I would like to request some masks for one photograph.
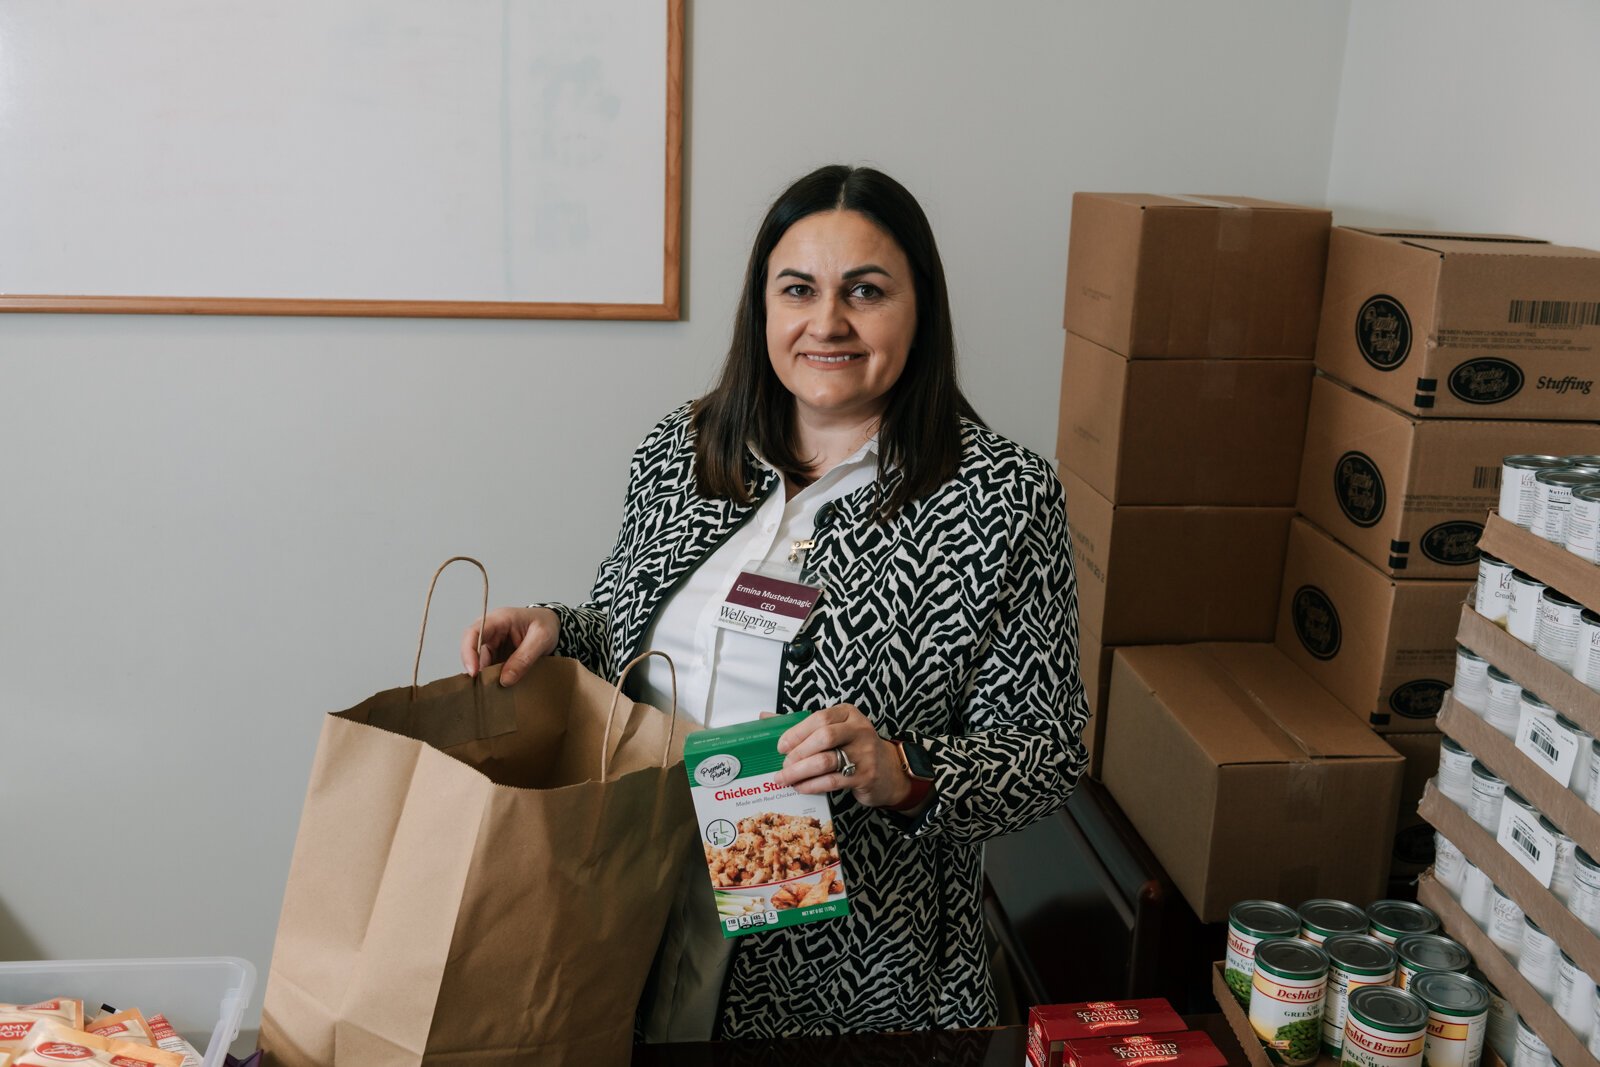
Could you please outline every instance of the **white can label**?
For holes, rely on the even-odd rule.
[[[1506,622],[1508,631],[1522,643],[1531,647],[1535,643],[1539,613],[1539,605],[1544,589],[1543,585],[1513,581]]]
[[[1453,896],[1459,899],[1463,889],[1466,870],[1464,853],[1440,832],[1435,832],[1435,853],[1434,876]]]
[[[1600,500],[1587,500],[1574,498],[1568,518],[1566,549],[1591,563],[1600,564],[1600,529]]]
[[[1321,1018],[1326,992],[1326,976],[1308,980],[1276,978],[1258,967],[1254,972],[1249,1007],[1249,1020],[1269,1059],[1286,1067],[1304,1067],[1318,1060],[1321,1042]]]
[[[1540,616],[1536,632],[1538,653],[1542,658],[1559,666],[1565,671],[1571,673],[1577,651],[1580,632],[1580,618],[1583,609],[1579,606],[1554,602],[1547,598],[1542,598],[1539,607]]]
[[[1498,510],[1502,517],[1524,529],[1529,529],[1534,521],[1537,504],[1537,494],[1536,469],[1524,469],[1503,465]]]
[[[1479,1063],[1486,1030],[1486,1014],[1468,1018],[1442,1014],[1430,1009],[1425,1050],[1425,1057],[1430,1067],[1475,1067]]]
[[[1600,691],[1600,625],[1586,620],[1580,622],[1580,633],[1574,657],[1573,674],[1581,682],[1593,690]]]
[[[1513,568],[1507,564],[1480,560],[1479,576],[1474,595],[1474,608],[1477,613],[1492,622],[1504,624],[1510,603]]]
[[[1558,950],[1553,940],[1547,935],[1530,927],[1525,929],[1522,954],[1517,966],[1519,972],[1545,999],[1552,997],[1556,987],[1558,970]]]

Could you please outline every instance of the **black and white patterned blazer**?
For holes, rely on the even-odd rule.
[[[1081,734],[1088,714],[1077,662],[1077,603],[1062,488],[1051,467],[1035,454],[976,424],[963,422],[961,463],[955,477],[884,525],[870,516],[876,493],[890,489],[882,480],[821,507],[804,577],[826,585],[819,606],[783,656],[777,710],[788,712],[852,703],[887,737],[915,736],[933,757],[936,799],[916,821],[856,804],[849,792],[831,795],[851,908],[848,917],[737,938],[719,1013],[721,1037],[759,1037],[993,1025],[998,1013],[983,942],[982,843],[1055,811],[1064,804],[1087,764]],[[620,535],[600,567],[590,601],[578,606],[550,605],[561,618],[557,654],[576,657],[597,673],[612,678],[638,650],[665,598],[780,486],[779,477],[750,460],[751,506],[704,498],[695,489],[693,431],[687,404],[660,421],[633,456]]]

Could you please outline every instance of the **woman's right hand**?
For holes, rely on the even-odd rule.
[[[484,620],[482,634],[476,621],[465,630],[461,642],[461,661],[469,677],[496,662],[504,663],[499,679],[501,686],[511,686],[541,657],[550,653],[556,646],[559,630],[559,617],[551,609],[534,607],[504,607],[490,612]]]

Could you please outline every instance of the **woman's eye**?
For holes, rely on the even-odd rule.
[[[882,290],[876,286],[869,283],[859,283],[850,290],[853,298],[868,300],[874,300],[882,295]]]
[[[812,290],[809,286],[801,283],[796,283],[784,288],[783,293],[788,296],[795,297],[804,297],[810,295]]]

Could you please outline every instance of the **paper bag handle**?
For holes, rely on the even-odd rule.
[[[414,700],[418,684],[418,678],[432,596],[439,577],[450,564],[457,562],[465,562],[470,563],[479,570],[483,578],[483,604],[479,630],[480,640],[486,625],[487,608],[489,593],[489,582],[486,570],[478,560],[464,556],[456,556],[445,561],[435,572],[429,585],[422,618],[411,686],[411,695]],[[475,683],[481,681],[481,672],[474,679]]]
[[[613,696],[606,723],[606,729],[601,750],[600,780],[605,782],[609,767],[609,743],[614,717],[622,692],[622,687],[628,675],[635,666],[651,656],[658,656],[664,659],[669,669],[671,679],[672,707],[669,717],[669,730],[661,764],[665,768],[670,756],[677,718],[677,683],[675,666],[670,656],[661,651],[651,650],[638,655],[623,667],[614,688]]]

